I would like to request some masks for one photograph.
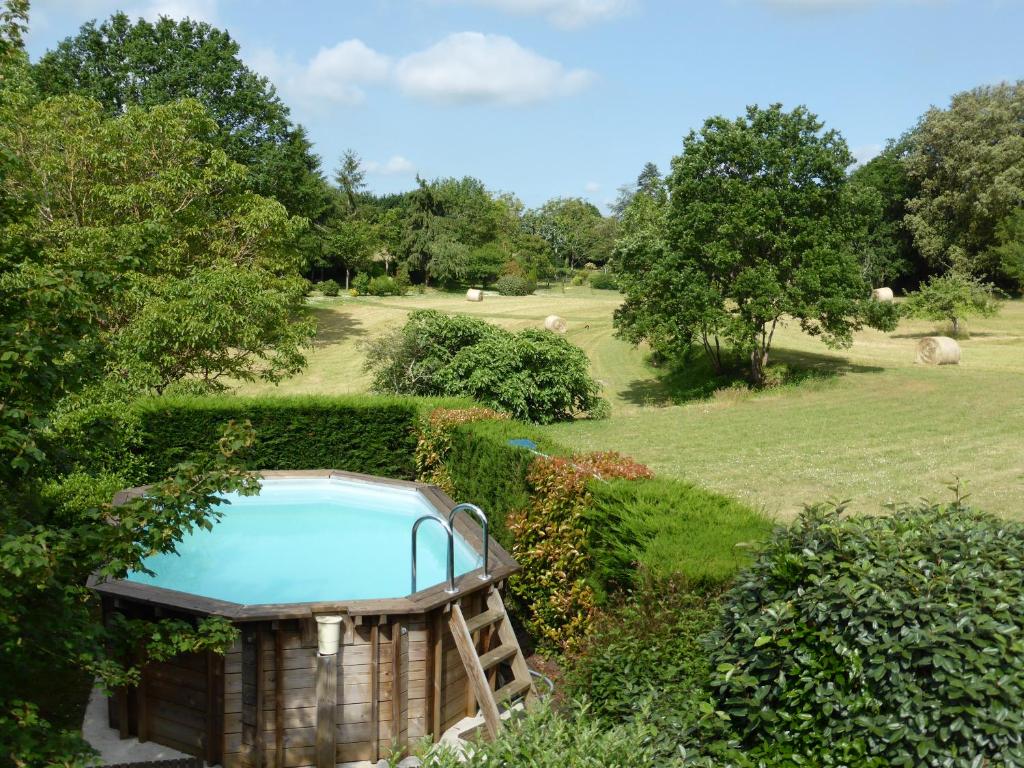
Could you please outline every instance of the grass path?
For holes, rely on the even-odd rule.
[[[569,287],[528,297],[488,296],[482,304],[468,303],[460,296],[434,293],[398,298],[343,298],[313,302],[322,328],[307,371],[276,388],[286,393],[347,393],[367,390],[360,341],[402,323],[409,310],[424,307],[479,316],[512,329],[540,326],[546,314],[559,313],[571,323],[568,338],[586,351],[612,405],[611,419],[547,426],[552,438],[576,449],[617,449],[646,462],[661,474],[684,478],[743,499],[776,515],[789,517],[804,503],[830,498],[852,500],[854,508],[872,510],[891,500],[944,499],[946,486],[956,475],[966,480],[976,504],[993,512],[1024,519],[1024,302],[1010,302],[999,317],[971,324],[972,337],[964,342],[961,366],[926,367],[913,364],[916,340],[937,330],[932,323],[904,322],[895,333],[859,332],[852,349],[834,352],[790,327],[779,333],[774,358],[840,375],[760,394],[725,391],[705,400],[674,404],[672,391],[645,361],[645,353],[615,338],[610,317],[619,299],[616,293]],[[240,392],[268,391],[267,385],[245,385]]]

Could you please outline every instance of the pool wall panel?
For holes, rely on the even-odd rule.
[[[429,719],[427,666],[428,644],[427,618],[419,614],[377,622],[369,616],[344,634],[337,658],[336,761],[377,760],[388,755],[394,745],[403,748],[432,731]],[[279,659],[272,649],[263,649],[263,681],[259,705],[263,715],[263,765],[296,768],[316,765],[317,702],[316,689],[317,650],[314,636],[300,630],[300,621],[281,621],[276,631],[267,626],[267,635],[279,633],[281,648]],[[243,666],[240,642],[224,656],[224,766],[257,766],[255,739],[243,739],[242,714]],[[464,717],[465,701],[465,685],[466,676],[444,621],[445,636],[441,638],[443,671],[440,686],[444,728]],[[396,634],[399,640],[397,648],[393,645]]]

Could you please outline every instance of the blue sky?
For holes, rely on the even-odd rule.
[[[306,125],[328,172],[350,146],[368,163],[370,188],[381,193],[410,188],[416,172],[426,177],[474,175],[494,190],[515,192],[531,207],[555,196],[583,196],[602,206],[651,159],[664,170],[686,133],[712,114],[736,116],[750,103],[804,104],[844,135],[857,156],[865,159],[912,124],[931,105],[945,105],[952,94],[977,85],[1024,78],[1024,0],[491,0],[36,0],[28,46],[34,58],[92,18],[104,18],[117,9],[152,18],[161,13],[202,19],[227,29],[241,45],[243,59],[274,82],[298,121]]]

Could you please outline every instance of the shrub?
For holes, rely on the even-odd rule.
[[[594,273],[590,278],[590,284],[592,288],[606,290],[618,290],[618,281],[612,273],[602,271]]]
[[[432,310],[417,310],[410,313],[404,326],[370,341],[366,345],[366,370],[373,374],[372,388],[379,392],[416,395],[435,395],[446,391],[450,385],[447,368],[458,352],[501,330],[481,320],[463,315],[449,315]]]
[[[509,580],[508,591],[527,630],[543,650],[570,651],[580,642],[593,616],[597,597],[589,580],[592,568],[585,515],[590,499],[588,483],[592,477],[633,479],[652,476],[648,468],[616,453],[609,452],[578,455],[569,459],[557,457],[537,457],[531,462],[528,478],[531,490],[530,504],[509,514],[506,524],[511,534],[513,555],[524,568]]]
[[[258,397],[156,398],[142,401],[134,407],[142,426],[135,450],[144,454],[150,467],[150,479],[162,477],[167,470],[215,441],[228,421],[251,421],[256,433],[256,443],[246,453],[246,467],[258,469],[308,469],[329,468],[411,479],[415,474],[414,456],[421,404],[407,399],[353,396],[349,397]]]
[[[518,418],[543,423],[571,419],[578,413],[600,413],[599,387],[589,374],[589,361],[584,353],[561,336],[541,331],[529,330],[513,333],[479,320],[463,316],[449,316],[433,311],[425,310],[411,313],[404,327],[367,344],[366,367],[373,375],[373,388],[380,392],[456,397],[467,396],[482,404]]]
[[[586,515],[591,534],[589,548],[595,559],[595,580],[604,587],[631,588],[638,569],[657,579],[680,577],[697,588],[717,588],[731,580],[740,569],[750,564],[758,546],[770,536],[771,524],[767,518],[735,500],[686,483],[668,479],[629,481],[590,482],[591,503]]]
[[[634,723],[641,719],[656,727],[651,743],[665,759],[678,754],[677,747],[698,735],[702,754],[736,759],[738,755],[730,743],[734,738],[720,717],[716,716],[707,684],[710,676],[710,655],[704,639],[717,627],[720,613],[719,592],[695,592],[690,584],[679,580],[644,579],[633,594],[596,616],[579,654],[568,664],[561,689],[570,697],[587,697],[591,703],[589,713],[611,724]]]
[[[896,509],[891,516],[844,518],[840,509],[809,507],[791,528],[779,533],[725,600],[724,627],[712,643],[716,670],[713,682],[720,704],[752,745],[777,739],[771,754],[787,753],[793,761],[816,765],[939,766],[1024,766],[1024,582],[1020,577],[1024,554],[1024,526],[971,511],[959,502],[949,505]]]
[[[352,280],[351,283],[351,288],[361,295],[365,295],[368,291],[371,280],[371,276],[366,272],[357,274]]]
[[[592,766],[596,768],[682,768],[684,761],[679,752],[667,758],[651,744],[657,735],[654,727],[639,720],[628,725],[612,726],[590,716],[585,705],[571,705],[565,713],[554,712],[550,704],[542,703],[523,717],[509,719],[502,733],[493,741],[479,740],[467,745],[464,755],[448,745],[427,746],[421,753],[422,764],[428,768],[562,768],[568,766]]]
[[[340,291],[340,287],[338,283],[332,279],[328,279],[320,282],[317,285],[318,290],[325,296],[329,297],[333,297],[338,295]]]
[[[391,296],[404,295],[406,288],[393,278],[386,275],[371,278],[364,291],[360,291],[375,296]]]
[[[533,293],[534,288],[526,278],[513,275],[506,275],[499,278],[494,285],[499,294],[506,296],[524,296]]]
[[[464,348],[453,358],[450,368],[451,382],[445,394],[470,396],[479,402],[507,413],[518,419],[542,423],[571,420],[577,414],[593,413],[600,405],[599,387],[589,373],[589,361],[584,352],[560,335],[538,330],[528,329],[515,334],[506,332],[484,338],[477,344]]]
[[[440,408],[432,412],[421,428],[416,457],[419,480],[439,485],[452,497],[460,501],[466,500],[481,506],[488,516],[491,533],[501,545],[511,550],[512,542],[504,521],[509,513],[528,504],[530,499],[530,488],[527,477],[534,454],[527,450],[510,445],[508,441],[515,438],[533,438],[545,453],[554,453],[563,450],[529,431],[527,425],[509,420],[507,415],[485,408],[450,409]]]

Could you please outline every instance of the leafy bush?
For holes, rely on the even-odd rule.
[[[534,288],[525,277],[513,275],[506,275],[499,278],[495,284],[495,288],[502,296],[524,296],[533,293]]]
[[[595,579],[603,586],[631,588],[638,570],[660,580],[678,576],[697,588],[716,588],[732,579],[740,569],[750,564],[757,546],[769,537],[772,525],[764,516],[735,500],[686,483],[668,479],[652,479],[635,481],[590,482],[591,503],[586,515],[591,535],[588,547],[595,559]]]
[[[463,315],[449,315],[433,310],[417,310],[410,313],[404,326],[370,341],[366,345],[366,369],[373,374],[372,388],[379,392],[414,395],[434,395],[448,390],[452,385],[447,370],[456,354],[464,348],[478,343],[486,337],[501,332],[498,328],[478,319]]]
[[[614,290],[618,290],[618,282],[614,275],[608,272],[601,271],[593,274],[590,278],[590,286],[595,289]]]
[[[531,462],[528,478],[531,490],[530,504],[510,513],[506,521],[512,540],[511,553],[524,568],[509,580],[508,591],[527,630],[542,650],[569,651],[579,643],[593,617],[597,597],[589,580],[592,568],[585,513],[590,501],[589,482],[592,478],[651,478],[648,468],[614,452],[576,455],[569,459],[557,457],[537,457]]]
[[[450,383],[443,395],[467,395],[484,404],[510,414],[515,418],[542,423],[571,420],[578,413],[593,413],[600,405],[599,387],[589,373],[589,361],[584,352],[560,335],[528,328],[515,334],[504,332],[486,337],[476,344],[463,349],[453,358],[450,368]]]
[[[579,654],[571,662],[562,681],[562,690],[572,698],[586,697],[591,701],[590,714],[612,724],[635,723],[639,718],[656,727],[651,739],[659,754],[666,759],[678,754],[678,745],[690,742],[697,733],[701,754],[738,759],[727,724],[714,712],[712,696],[707,688],[711,667],[705,638],[716,629],[721,610],[718,592],[694,592],[691,584],[678,580],[645,579],[634,594],[597,615]]]
[[[508,513],[529,503],[531,490],[527,478],[534,454],[522,448],[510,445],[508,440],[518,438],[533,439],[544,453],[558,453],[564,450],[538,436],[525,423],[510,421],[506,415],[486,408],[449,409],[440,408],[433,411],[422,426],[416,454],[419,480],[439,485],[454,499],[470,501],[482,507],[488,516],[491,533],[501,545],[511,550],[512,542],[505,524]]]
[[[910,294],[901,306],[901,312],[906,316],[938,321],[949,320],[954,335],[960,334],[960,321],[971,316],[989,317],[997,314],[1000,308],[1000,301],[994,286],[966,273],[953,270],[941,276],[933,276],[915,292]]]
[[[778,740],[770,754],[813,765],[930,766],[1024,766],[1024,602],[1024,526],[972,511],[959,503],[896,509],[891,516],[845,518],[837,508],[809,507],[792,527],[778,534],[751,569],[725,598],[724,627],[712,643],[716,668],[713,683],[721,706],[751,745]]]
[[[685,763],[678,751],[671,757],[664,756],[652,745],[657,736],[655,728],[640,719],[627,725],[609,727],[607,723],[590,716],[585,705],[572,705],[566,713],[555,713],[550,704],[542,703],[521,718],[511,718],[498,738],[493,741],[478,740],[467,746],[465,755],[446,745],[429,746],[420,753],[422,764],[427,768],[562,768],[568,766],[592,766],[596,768],[681,768]]]
[[[224,424],[232,420],[252,422],[257,441],[246,453],[246,466],[255,469],[306,469],[329,468],[411,479],[415,473],[414,456],[417,429],[423,404],[407,399],[351,396],[347,397],[259,397],[160,398],[142,401],[134,408],[141,423],[141,433],[135,450],[146,456],[152,478],[162,477],[169,468],[216,440]]]
[[[390,276],[382,275],[371,279],[367,285],[365,291],[360,291],[375,296],[395,296],[404,295],[406,291],[406,287]]]
[[[373,388],[380,392],[456,397],[467,396],[484,405],[522,419],[543,423],[572,419],[577,413],[597,413],[602,403],[598,386],[589,373],[589,361],[584,353],[561,336],[534,330],[513,333],[474,318],[446,315],[430,310],[412,312],[404,327],[367,344],[366,367],[373,375]]]
[[[340,286],[334,279],[329,279],[319,282],[317,285],[318,290],[325,296],[329,297],[333,297],[338,295],[340,291]]]
[[[363,272],[358,274],[352,279],[351,284],[352,289],[356,291],[358,295],[365,295],[368,291],[371,280],[371,276],[367,273]]]

